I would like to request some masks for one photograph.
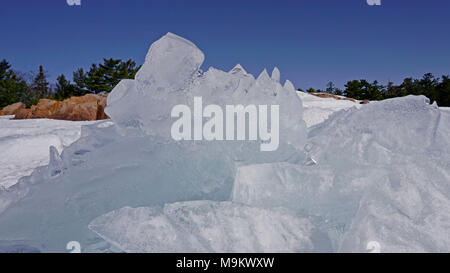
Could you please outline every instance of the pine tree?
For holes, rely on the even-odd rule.
[[[345,86],[346,88],[344,92],[344,95],[348,97],[360,100],[364,99],[363,96],[363,90],[361,84],[361,82],[357,80],[352,80],[354,81],[348,81],[346,85]]]
[[[325,91],[327,92],[325,93],[333,94],[335,89],[335,86],[333,82],[331,80],[329,83],[328,81],[327,87]]]
[[[449,75],[445,76],[444,74],[442,77],[442,81],[438,84],[436,88],[437,92],[437,102],[440,107],[450,107],[450,79]]]
[[[75,96],[79,94],[77,94],[75,86],[68,81],[62,73],[57,79],[55,97],[55,99],[59,100],[63,100],[72,96]]]
[[[430,73],[426,73],[420,81],[418,82],[420,90],[421,90],[420,94],[422,94],[426,96],[430,99],[431,102],[437,101],[438,97],[438,93],[436,89],[436,86],[437,88],[439,82],[439,78],[437,79]]]
[[[26,95],[27,97],[28,87],[26,83],[23,79],[16,75],[16,74],[11,68],[10,64],[5,60],[0,61],[0,109],[8,105],[21,101],[25,101]]]
[[[81,68],[74,73],[74,81],[78,90],[82,93],[94,93],[109,92],[123,79],[133,79],[139,68],[134,61],[131,60],[123,61],[119,59],[103,59],[103,64],[92,64],[89,71],[85,73]]]
[[[396,97],[397,93],[396,87],[395,87],[393,82],[391,81],[389,81],[387,86],[386,89],[385,97],[387,98],[391,98]]]
[[[341,89],[337,88],[334,89],[334,94],[339,96],[343,95],[343,91]]]
[[[45,98],[49,96],[49,84],[47,81],[47,77],[45,73],[42,65],[40,65],[38,74],[36,75],[32,84],[31,85],[32,93],[34,97],[32,101],[36,102],[40,99]]]

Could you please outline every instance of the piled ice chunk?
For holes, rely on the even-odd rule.
[[[338,155],[336,150],[347,150],[353,156],[347,158],[358,163],[361,159],[364,163],[387,164],[392,161],[391,155],[408,155],[415,156],[419,154],[429,154],[436,151],[449,151],[448,128],[449,124],[445,120],[445,112],[441,111],[435,104],[431,105],[425,96],[409,96],[401,98],[390,99],[379,102],[372,102],[360,110],[352,109],[335,113],[332,117],[309,132],[309,141],[314,147],[316,157]]]
[[[340,251],[347,252],[356,252],[366,248],[368,241],[375,241],[379,243],[381,252],[449,252],[450,246],[450,207],[449,168],[444,169],[436,162],[425,159],[409,163],[397,164],[388,170],[386,178],[373,184],[371,188],[365,192],[357,212],[352,221],[340,247]]]
[[[312,241],[313,227],[309,221],[301,218],[296,214],[283,209],[270,210],[255,208],[229,202],[193,201],[188,202],[168,204],[163,207],[139,208],[126,207],[99,217],[88,226],[102,237],[128,252],[283,252],[309,252],[314,250]]]
[[[384,252],[446,251],[450,249],[450,145],[449,134],[450,122],[448,113],[429,103],[425,97],[410,96],[379,102],[374,102],[358,110],[352,109],[336,113],[328,120],[311,130],[305,149],[309,157],[317,163],[310,166],[284,163],[242,166],[238,168],[232,196],[233,201],[266,208],[283,206],[313,217],[312,223],[317,224],[323,232],[327,233],[335,250],[360,252],[365,251],[368,243],[372,241],[378,242]]]
[[[151,45],[144,64],[137,74],[135,80],[124,80],[117,85],[108,98],[108,105],[105,111],[115,122],[121,133],[126,135],[135,134],[143,134],[170,138],[170,128],[174,120],[171,116],[171,111],[174,106],[181,104],[188,105],[193,109],[194,97],[201,97],[204,105],[216,104],[225,109],[226,105],[278,105],[280,109],[280,138],[282,142],[294,145],[299,149],[303,147],[305,139],[306,125],[302,118],[302,103],[295,93],[292,84],[288,81],[283,87],[280,83],[280,71],[275,67],[270,78],[265,69],[256,80],[239,65],[227,73],[213,68],[204,73],[199,70],[204,58],[203,54],[192,42],[173,34],[169,33]]]
[[[313,251],[335,251],[366,252],[368,243],[375,242],[384,251],[439,251],[448,252],[450,248],[449,230],[450,222],[450,113],[430,104],[425,97],[412,96],[371,103],[359,109],[354,108],[334,113],[325,122],[313,127],[307,134],[302,116],[302,105],[290,81],[281,86],[279,69],[274,69],[271,76],[265,70],[256,79],[238,65],[228,73],[212,68],[203,73],[199,69],[204,59],[201,51],[189,41],[169,33],[153,44],[141,69],[134,80],[122,80],[109,96],[107,112],[113,119],[115,127],[108,122],[82,127],[82,137],[59,154],[56,149],[51,148],[50,165],[36,169],[33,174],[7,190],[0,191],[0,250],[23,249],[42,251],[64,251],[68,241],[80,241],[83,251],[130,251],[134,252],[189,251],[266,251],[270,252]],[[202,97],[204,104],[231,105],[280,105],[280,147],[274,152],[260,152],[258,141],[174,141],[170,134],[172,122],[171,111],[175,105],[184,104],[193,107],[194,97]]]
[[[159,205],[181,201],[204,200],[224,201],[229,199],[237,165],[276,162],[280,161],[303,162],[305,155],[301,150],[306,138],[306,128],[302,118],[302,106],[291,85],[287,84],[289,90],[284,88],[264,71],[257,80],[240,66],[228,73],[211,68],[205,74],[198,70],[204,58],[202,52],[191,43],[173,34],[168,34],[153,44],[143,66],[134,80],[122,80],[108,97],[107,114],[113,118],[115,126],[108,126],[109,122],[83,127],[81,138],[63,151],[61,155],[51,149],[51,165],[36,169],[31,176],[24,179],[6,191],[0,192],[0,240],[8,241],[14,238],[25,238],[30,246],[45,251],[65,251],[66,242],[78,240],[86,251],[98,251],[98,237],[87,228],[88,224],[98,216],[126,206],[138,207]],[[260,152],[258,141],[175,141],[171,138],[170,129],[174,120],[170,116],[173,106],[180,104],[192,105],[194,96],[201,96],[205,105],[214,103],[223,107],[228,104],[278,104],[280,108],[280,142],[278,150],[271,152]]]
[[[117,127],[128,133],[143,133],[149,135],[158,135],[170,138],[170,114],[173,106],[187,103],[186,91],[194,80],[204,59],[203,53],[192,43],[176,35],[169,33],[152,44],[146,57],[145,62],[137,73],[135,80],[124,80],[117,85],[108,97],[106,112],[114,121]]]

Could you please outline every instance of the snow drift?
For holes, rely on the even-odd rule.
[[[17,183],[20,178],[31,174],[36,167],[49,164],[49,147],[53,146],[60,152],[80,137],[82,125],[92,124],[97,121],[89,122],[85,121],[81,122],[72,122],[48,119],[18,120],[10,120],[15,116],[0,116],[0,150],[3,154],[0,158],[0,188],[8,188]]]

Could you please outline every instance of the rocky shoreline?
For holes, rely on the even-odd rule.
[[[61,120],[82,121],[100,120],[109,118],[104,111],[107,101],[107,94],[88,94],[80,97],[72,97],[62,101],[47,99],[42,99],[36,104],[27,109],[25,104],[21,102],[15,103],[5,107],[0,111],[0,115],[15,115],[14,119],[26,119],[45,118]]]

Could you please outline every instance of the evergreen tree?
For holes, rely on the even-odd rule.
[[[70,83],[71,82],[67,80],[64,75],[60,75],[57,79],[55,97],[55,99],[59,100],[63,100],[72,96],[77,96],[78,94],[76,89],[74,85]]]
[[[346,85],[345,83],[345,88],[344,95],[348,97],[360,100],[362,100],[362,96],[363,90],[360,81],[356,80],[352,80],[354,81],[348,81]]]
[[[384,99],[383,92],[384,94],[384,88],[383,86],[378,84],[378,81],[375,80],[372,84],[367,83],[367,87],[368,91],[367,94],[366,99],[373,100],[380,100]]]
[[[335,88],[334,84],[331,80],[329,83],[328,81],[327,87],[325,91],[327,92],[325,93],[334,94]]]
[[[405,78],[400,86],[400,91],[398,95],[397,93],[398,96],[415,95],[420,95],[421,93],[420,87],[418,83],[418,80],[416,80],[412,78]]]
[[[386,88],[385,97],[388,98],[392,98],[397,96],[398,92],[398,91],[396,87],[392,81],[389,81],[387,86]]]
[[[438,84],[436,88],[437,92],[437,100],[438,106],[443,107],[450,107],[450,78],[447,74],[447,76],[443,75],[442,77],[442,81]]]
[[[109,92],[123,79],[133,79],[139,68],[134,61],[131,60],[123,61],[119,59],[103,59],[103,64],[92,64],[89,71],[85,73],[81,68],[74,73],[74,81],[78,90],[82,93],[94,93]]]
[[[36,103],[39,99],[46,98],[50,95],[49,83],[47,81],[47,77],[45,73],[42,65],[40,65],[38,74],[35,77],[32,84],[31,83],[32,97],[33,95],[32,101]]]
[[[420,81],[418,81],[419,86],[420,94],[427,96],[430,100],[432,102],[436,101],[438,98],[438,96],[436,88],[438,86],[439,80],[434,77],[431,73],[426,73]]]
[[[28,87],[25,81],[18,76],[16,74],[11,68],[10,64],[5,60],[0,61],[0,109],[6,106],[20,101],[24,101],[27,95]]]
[[[341,95],[343,94],[342,90],[339,90],[341,89],[335,87],[334,83],[331,80],[329,83],[328,81],[327,87],[325,91],[327,93],[337,95]]]
[[[339,96],[343,95],[343,91],[341,89],[337,88],[334,89],[334,94]]]
[[[86,77],[83,69],[81,68],[78,69],[78,70],[73,73],[73,80],[75,84],[75,93],[79,96],[85,95],[85,94],[89,93],[89,90],[87,89],[86,82]]]

